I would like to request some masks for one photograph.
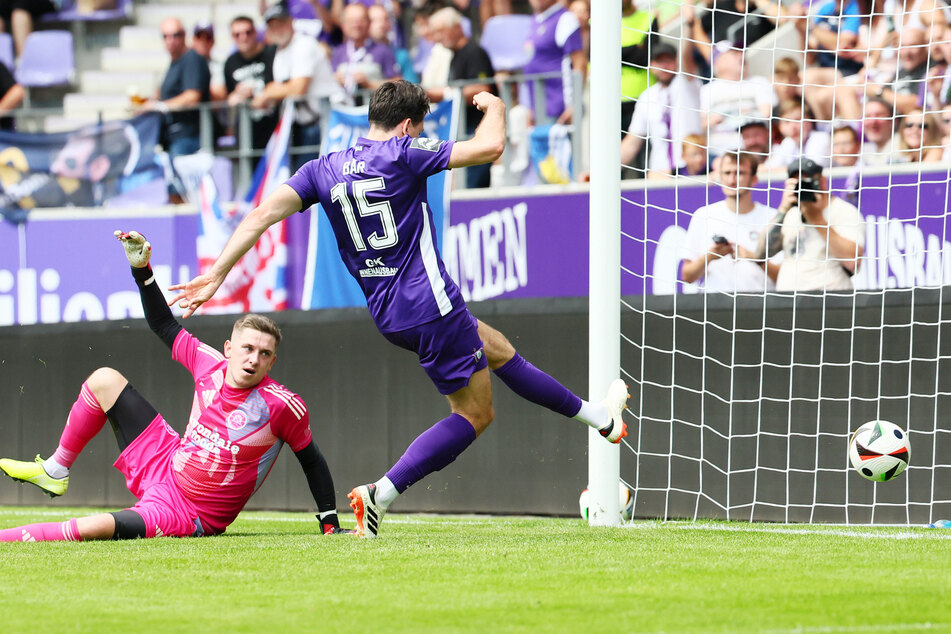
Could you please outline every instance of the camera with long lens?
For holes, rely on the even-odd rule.
[[[813,161],[807,158],[800,158],[789,164],[787,173],[789,178],[794,178],[798,180],[798,184],[796,192],[799,202],[817,202],[817,192],[821,191],[821,178],[822,168]]]

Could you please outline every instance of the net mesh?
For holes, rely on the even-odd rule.
[[[951,389],[951,319],[944,286],[951,278],[951,245],[948,241],[948,96],[951,35],[945,4],[935,3],[768,3],[717,3],[713,9],[668,3],[652,6],[651,27],[638,29],[628,15],[622,23],[622,46],[644,47],[639,58],[624,50],[625,73],[651,71],[653,84],[640,93],[622,126],[623,173],[622,198],[622,375],[631,386],[631,435],[622,448],[621,478],[635,493],[635,517],[693,518],[708,517],[761,521],[915,524],[951,516],[951,428],[943,419]],[[911,466],[895,480],[877,484],[862,479],[848,463],[850,433],[869,420],[890,420],[910,432]],[[796,162],[804,179],[803,157],[822,167],[821,220],[797,198],[786,219],[774,215],[783,206],[789,163]],[[734,157],[738,149],[757,156],[756,179],[727,171],[747,163]],[[761,236],[776,225],[783,248],[770,255]],[[686,264],[707,257],[699,278],[688,283]],[[731,250],[708,257],[721,233]],[[831,242],[847,237],[845,253]]]

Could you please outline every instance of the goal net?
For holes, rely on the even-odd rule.
[[[951,281],[951,247],[948,230],[951,30],[943,1],[912,3],[815,0],[811,3],[717,2],[690,7],[669,1],[653,4],[650,15],[622,19],[622,90],[639,90],[630,120],[622,120],[620,359],[621,375],[630,386],[629,436],[620,449],[620,478],[634,493],[636,518],[717,518],[754,521],[925,524],[951,515],[951,424],[944,418],[951,400],[951,298],[944,285]],[[851,432],[871,420],[888,420],[908,431],[912,448],[910,465],[903,475],[882,484],[862,479],[849,464],[848,449]],[[800,183],[787,216],[776,219],[790,175]],[[738,149],[756,156],[756,178],[742,172],[749,164]],[[593,147],[609,133],[592,123]],[[776,225],[776,249],[761,237]],[[592,27],[592,48],[600,34]]]

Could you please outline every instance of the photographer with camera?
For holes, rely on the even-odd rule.
[[[822,173],[822,167],[806,157],[789,163],[784,193],[774,225],[769,234],[764,255],[776,253],[781,245],[784,255],[776,281],[778,291],[833,290],[853,290],[852,277],[857,270],[864,251],[865,233],[864,221],[858,209],[843,199],[829,193],[828,182]]]

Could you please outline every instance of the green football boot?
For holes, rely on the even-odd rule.
[[[10,459],[0,459],[0,467],[8,476],[17,481],[30,483],[38,487],[48,494],[51,498],[62,495],[67,491],[69,478],[54,478],[48,475],[42,465],[44,461],[38,454],[34,462],[18,461]]]

